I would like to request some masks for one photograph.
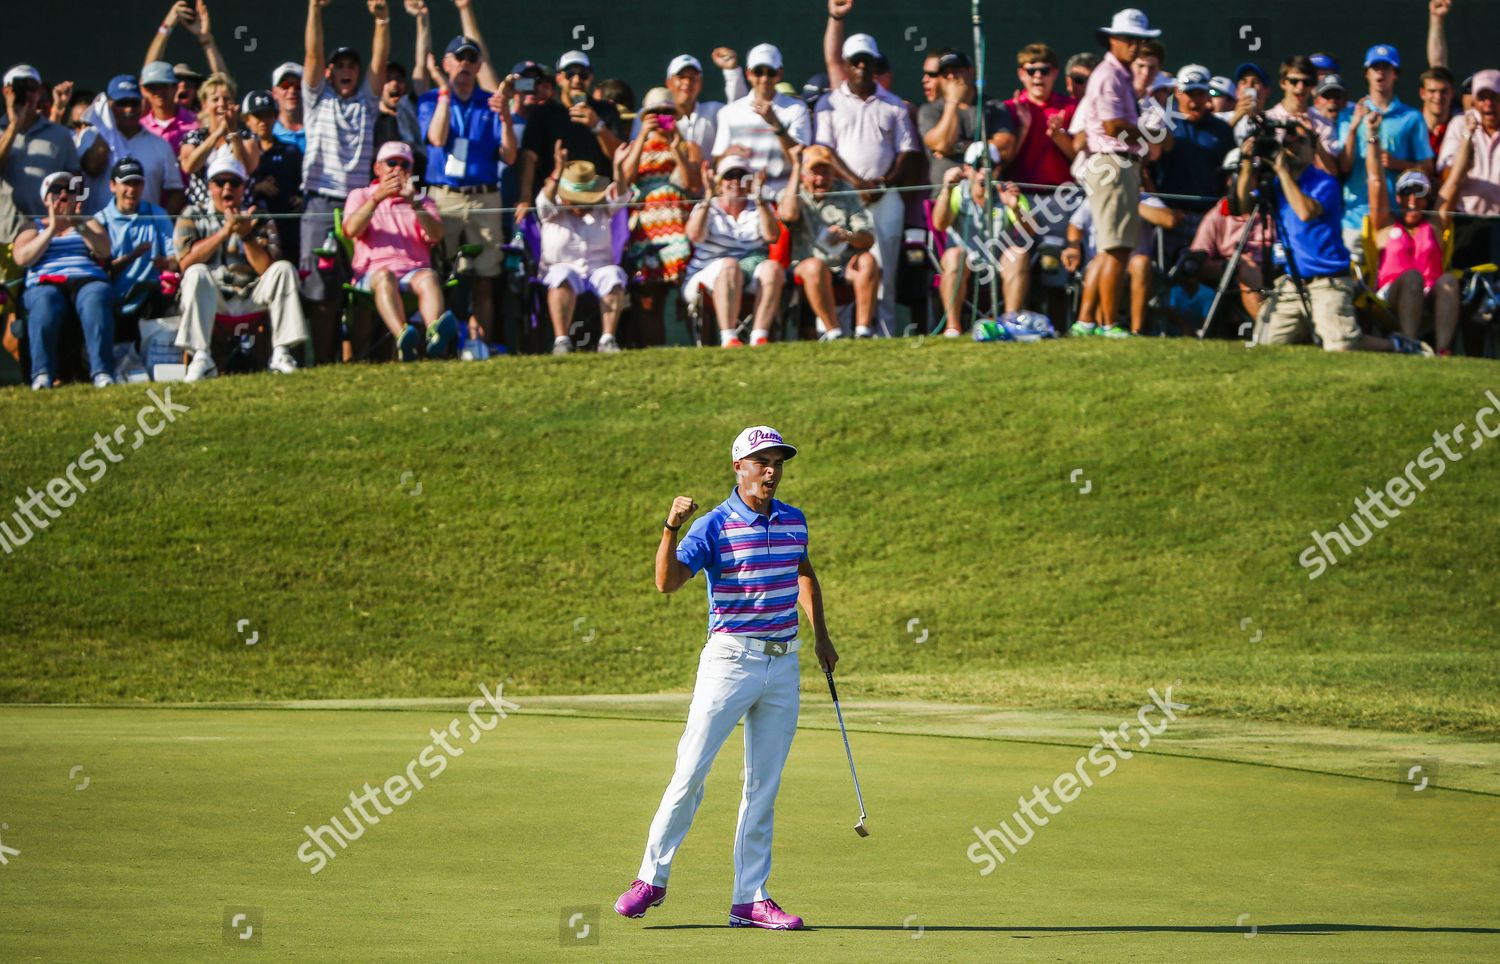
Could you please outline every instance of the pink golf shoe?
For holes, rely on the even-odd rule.
[[[614,908],[617,913],[628,918],[643,918],[650,907],[660,906],[664,901],[667,888],[650,885],[637,878],[615,903]]]
[[[790,930],[801,929],[803,925],[802,918],[785,912],[771,898],[751,903],[733,905],[730,910],[729,927],[754,927],[777,930]]]

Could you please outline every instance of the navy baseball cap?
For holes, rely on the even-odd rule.
[[[511,69],[511,73],[519,77],[529,76],[539,79],[544,79],[550,76],[548,70],[541,64],[532,60],[523,60],[515,64]]]
[[[247,115],[267,112],[276,113],[278,108],[270,92],[263,89],[257,89],[247,93],[243,99],[241,106],[241,112]]]
[[[1253,62],[1245,62],[1240,64],[1236,67],[1232,76],[1234,81],[1237,83],[1247,74],[1254,74],[1265,84],[1269,85],[1270,81],[1266,72],[1257,64]]]
[[[361,68],[363,64],[361,55],[354,48],[346,46],[342,46],[335,49],[328,57],[326,63],[330,65],[342,57],[352,58]]]
[[[144,168],[140,161],[130,156],[122,158],[113,165],[110,176],[112,181],[124,182],[135,180],[144,181]]]
[[[456,55],[463,50],[469,50],[477,57],[481,55],[481,51],[477,41],[463,35],[459,35],[450,40],[445,49],[445,55]]]
[[[974,65],[967,55],[959,51],[954,51],[941,56],[938,61],[937,70],[942,71],[952,69],[970,68]]]
[[[123,74],[116,76],[109,81],[106,88],[106,93],[109,101],[130,100],[139,100],[141,95],[136,76]]]
[[[1399,54],[1394,46],[1386,44],[1377,44],[1367,50],[1364,60],[1364,66],[1368,68],[1380,63],[1385,63],[1399,70],[1401,66]]]

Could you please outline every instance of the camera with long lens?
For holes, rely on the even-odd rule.
[[[1299,130],[1303,126],[1294,120],[1280,120],[1267,118],[1261,114],[1250,118],[1250,137],[1252,141],[1252,152],[1258,168],[1262,167],[1272,161],[1282,146],[1283,137],[1280,132]]]

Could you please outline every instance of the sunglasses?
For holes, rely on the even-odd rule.
[[[285,78],[275,86],[281,89],[295,89],[300,87],[301,82],[299,79],[291,78]]]
[[[862,69],[872,69],[875,64],[874,59],[866,56],[860,56],[850,59],[848,62],[851,67],[858,67]]]
[[[592,76],[592,71],[581,68],[570,68],[564,72],[564,75],[570,79],[575,80],[588,78]]]
[[[924,77],[935,79],[942,76],[942,71],[933,71],[923,70],[922,72]]]
[[[222,177],[213,179],[211,183],[222,190],[230,190],[242,187],[244,182],[240,179],[236,178],[226,178]]]
[[[1026,74],[1033,77],[1050,75],[1054,68],[1049,65],[1035,65],[1022,68]]]
[[[1076,84],[1082,85],[1086,85],[1090,79],[1090,75],[1073,73],[1069,75],[1069,80]]]
[[[754,68],[751,72],[752,76],[759,77],[772,76],[779,72],[775,69],[770,67],[761,66]]]
[[[389,167],[406,170],[411,168],[411,162],[403,158],[388,159],[382,162]]]
[[[1312,78],[1297,76],[1298,77],[1289,76],[1283,79],[1285,83],[1291,86],[1306,86],[1313,83]]]

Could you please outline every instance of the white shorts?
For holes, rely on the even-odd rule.
[[[589,294],[606,295],[618,289],[624,288],[627,283],[627,277],[623,268],[618,265],[607,265],[592,269],[586,277],[576,268],[570,265],[559,264],[548,267],[542,282],[549,290],[567,285],[578,295]]]
[[[684,286],[684,297],[690,305],[697,305],[705,292],[711,297],[718,278],[727,265],[741,271],[738,259],[726,257],[715,260],[689,277]],[[758,294],[760,286],[758,278],[753,271],[744,282],[743,292],[752,295]]]

